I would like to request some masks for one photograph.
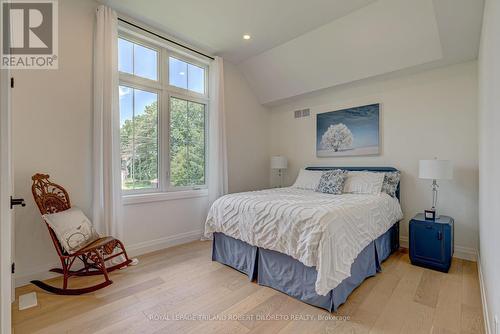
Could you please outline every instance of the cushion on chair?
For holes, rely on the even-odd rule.
[[[70,254],[77,252],[80,249],[100,238],[95,230],[92,223],[90,221],[79,208],[73,207],[61,212],[50,214],[46,214],[42,216],[55,233],[63,249]]]

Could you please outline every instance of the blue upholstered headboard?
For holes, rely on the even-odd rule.
[[[392,172],[397,171],[399,170],[393,167],[346,167],[324,166],[313,166],[312,167],[308,167],[304,168],[307,170],[318,171],[322,171],[334,169],[340,169],[352,171],[362,171],[383,172]],[[396,196],[400,201],[400,185],[399,183],[396,192]]]

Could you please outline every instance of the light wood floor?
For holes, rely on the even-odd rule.
[[[210,242],[194,242],[140,257],[140,264],[111,274],[114,284],[89,295],[81,296],[58,296],[49,294],[31,285],[16,289],[16,296],[33,291],[37,292],[39,306],[18,312],[17,297],[13,309],[13,321],[15,333],[231,333],[470,333],[484,333],[476,263],[454,259],[450,272],[445,274],[414,266],[409,263],[408,254],[402,251],[394,254],[383,264],[383,272],[365,281],[336,312],[332,314],[298,301],[274,290],[249,282],[246,276],[230,268],[210,260]],[[76,278],[72,287],[93,283],[93,278]],[[209,316],[218,316],[219,320],[209,320]],[[202,319],[189,321],[189,317],[197,317]],[[61,280],[52,279],[53,283]]]

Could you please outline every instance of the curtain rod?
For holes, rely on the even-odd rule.
[[[139,26],[135,24],[121,18],[118,18],[118,20],[134,27],[141,30],[153,35],[159,38],[169,42],[186,49],[200,55],[210,59],[214,61],[215,58],[198,51],[175,41],[167,38],[149,30]]]

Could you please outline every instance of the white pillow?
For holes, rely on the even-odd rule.
[[[44,219],[54,231],[59,241],[66,252],[72,254],[87,245],[100,238],[90,221],[79,208],[73,207],[61,212],[50,214],[46,214],[42,216]]]
[[[318,186],[323,172],[321,171],[313,171],[302,169],[301,169],[297,178],[295,182],[292,187],[295,188],[309,190],[315,190]]]
[[[349,171],[347,178],[344,185],[344,193],[367,194],[380,194],[385,175],[384,173],[363,171]]]

